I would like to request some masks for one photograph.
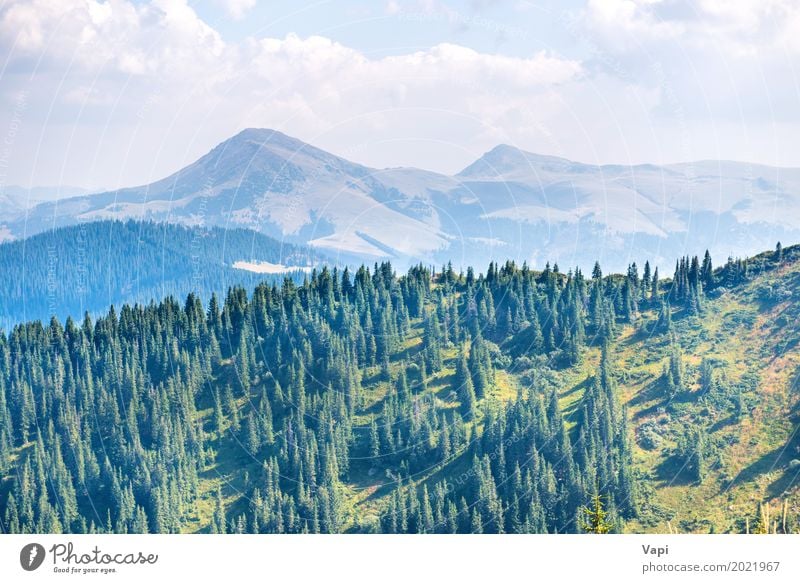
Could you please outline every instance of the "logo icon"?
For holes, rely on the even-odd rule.
[[[29,543],[23,547],[20,553],[20,563],[23,569],[27,571],[33,571],[40,567],[44,560],[46,553],[44,547],[37,543]]]

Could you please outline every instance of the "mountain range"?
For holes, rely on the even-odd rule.
[[[632,260],[670,267],[675,257],[709,250],[718,257],[750,255],[781,240],[786,244],[800,239],[800,226],[790,219],[800,211],[800,170],[726,161],[705,161],[665,165],[593,165],[526,152],[508,145],[499,145],[453,176],[412,168],[375,169],[349,161],[271,129],[247,129],[222,143],[195,162],[168,177],[147,185],[41,203],[26,212],[1,215],[0,230],[6,239],[19,238],[59,226],[104,219],[140,219],[183,224],[251,229],[289,243],[308,245],[345,263],[389,259],[400,268],[418,262],[482,266],[493,260],[512,259],[541,267],[548,261],[587,268],[597,259],[608,269],[621,270]]]

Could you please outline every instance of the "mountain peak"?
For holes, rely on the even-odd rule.
[[[356,171],[357,166],[326,151],[274,129],[264,128],[246,128],[218,145],[196,163],[197,165],[228,170],[234,169],[240,177],[265,172],[270,175],[283,175],[282,179],[291,176],[298,177],[298,170],[313,173],[318,166],[351,170]]]
[[[532,153],[528,152],[507,144],[499,144],[487,152],[473,163],[460,172],[457,176],[464,178],[496,178],[514,173],[522,173],[529,174],[538,170],[562,170],[573,167],[576,163],[563,158]]]
[[[301,140],[288,135],[277,130],[266,128],[247,128],[217,145],[213,150],[237,150],[249,145],[269,151],[296,152],[315,152],[322,153],[322,151]]]
[[[265,144],[269,143],[274,144],[291,144],[301,146],[308,145],[298,139],[292,137],[277,130],[266,128],[246,128],[241,131],[222,143],[231,142],[253,141]]]

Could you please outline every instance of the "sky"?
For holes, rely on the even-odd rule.
[[[782,166],[800,166],[797,136],[800,129],[800,3],[793,0],[464,0],[287,1],[281,0],[23,0],[0,0],[0,190],[6,186],[77,186],[97,190],[145,184],[175,172],[247,126],[273,128],[372,168],[410,166],[454,174],[500,142],[538,153],[598,164],[663,163],[704,159],[740,160]]]

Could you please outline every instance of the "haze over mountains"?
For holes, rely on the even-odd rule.
[[[0,271],[4,276],[0,282],[0,329],[10,330],[18,322],[37,319],[47,322],[53,315],[63,321],[68,315],[80,320],[87,311],[92,314],[105,312],[111,305],[157,302],[169,295],[182,299],[192,292],[207,302],[213,292],[223,297],[231,285],[253,287],[264,281],[280,284],[286,276],[300,281],[313,265],[326,261],[309,248],[279,242],[248,229],[189,228],[178,225],[145,221],[94,221],[89,223],[45,231],[24,240],[0,244]]]
[[[248,228],[290,243],[307,244],[341,261],[373,261],[389,257],[399,268],[418,261],[484,267],[489,261],[510,258],[540,267],[547,261],[558,261],[562,269],[578,265],[586,269],[598,258],[605,269],[622,270],[631,261],[650,261],[670,268],[677,256],[710,250],[716,258],[750,255],[781,241],[787,244],[800,240],[800,227],[790,219],[800,211],[800,171],[738,162],[712,161],[667,165],[589,165],[525,152],[507,145],[497,146],[458,174],[449,176],[414,168],[373,169],[354,163],[271,129],[248,129],[225,141],[191,165],[166,178],[144,186],[41,203],[25,214],[2,214],[0,231],[15,239],[59,226],[104,219],[143,219],[193,225]]]
[[[43,186],[27,188],[15,185],[2,185],[0,189],[0,221],[7,222],[23,218],[26,211],[43,202],[52,201],[63,198],[87,195],[92,192],[82,188],[70,186]],[[15,238],[9,231],[0,228],[0,242]]]

